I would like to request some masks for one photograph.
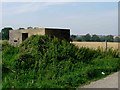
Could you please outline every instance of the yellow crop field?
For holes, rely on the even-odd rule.
[[[95,49],[100,48],[101,48],[105,49],[106,47],[106,42],[70,42],[79,47],[86,47]],[[107,48],[119,49],[120,45],[120,43],[116,42],[107,42]]]

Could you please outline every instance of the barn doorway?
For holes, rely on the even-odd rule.
[[[28,33],[22,33],[22,41],[24,41],[27,37],[28,39]]]

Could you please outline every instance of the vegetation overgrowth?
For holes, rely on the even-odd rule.
[[[104,77],[109,74],[116,71],[120,70],[120,60],[118,51],[117,51],[110,49],[108,51],[104,51],[101,49],[93,50],[95,49],[84,48],[86,47],[79,48],[70,43],[63,40],[60,40],[56,38],[51,38],[47,36],[44,36],[34,35],[24,41],[23,43],[16,47],[12,46],[6,42],[2,44],[2,60],[3,78],[2,76],[3,84],[3,88],[75,88],[84,84],[92,80],[98,79]],[[102,74],[103,71],[106,74]]]

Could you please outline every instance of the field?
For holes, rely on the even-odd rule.
[[[73,44],[79,47],[86,47],[96,49],[99,47],[105,49],[106,47],[106,42],[72,42]],[[120,43],[114,42],[107,42],[107,48],[119,49],[118,48]]]

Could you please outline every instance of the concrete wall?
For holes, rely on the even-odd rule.
[[[68,41],[70,41],[70,29],[55,29],[49,28],[45,28],[45,34],[47,35],[54,36],[60,39],[64,39]]]
[[[32,36],[33,35],[45,35],[45,29],[44,28],[40,28],[38,29],[32,29],[18,30],[10,30],[9,33],[9,40],[10,44],[14,45],[15,46],[21,43],[22,43],[22,33],[28,33],[28,37]],[[13,40],[17,40],[17,42],[16,42]]]
[[[21,39],[22,37],[20,31],[16,30],[10,30],[9,33],[9,43],[15,46],[16,46],[16,45],[21,43]],[[17,40],[17,42],[14,42],[14,40]]]
[[[28,33],[28,37],[32,36],[33,35],[47,35],[54,36],[58,38],[67,40],[68,42],[70,39],[70,29],[60,29],[46,28],[38,28],[34,29],[30,29],[16,30],[10,30],[9,33],[9,40],[10,44],[14,45],[15,46],[20,44],[21,42],[22,44],[22,33]],[[18,42],[15,42],[16,41]]]

